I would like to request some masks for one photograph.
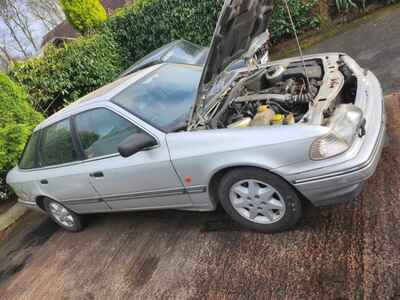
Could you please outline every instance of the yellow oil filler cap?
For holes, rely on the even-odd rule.
[[[275,114],[272,119],[272,124],[275,125],[281,125],[283,124],[284,116],[281,114]]]

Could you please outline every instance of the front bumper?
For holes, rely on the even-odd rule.
[[[360,192],[365,181],[374,174],[381,156],[382,151],[385,141],[385,125],[381,124],[378,138],[371,154],[366,161],[361,162],[353,168],[344,170],[329,174],[322,175],[317,177],[295,181],[295,186],[298,190],[301,193],[316,206],[325,206],[344,202],[353,199]]]
[[[312,161],[305,162],[285,167],[279,170],[286,180],[292,183],[299,192],[308,199],[316,206],[324,206],[338,203],[353,199],[361,190],[363,184],[368,178],[374,174],[381,156],[382,151],[385,141],[385,116],[383,92],[380,83],[373,73],[362,69],[351,58],[347,57],[346,62],[357,76],[358,80],[358,90],[355,105],[362,109],[366,122],[366,135],[356,140],[353,145],[345,154],[318,162]]]

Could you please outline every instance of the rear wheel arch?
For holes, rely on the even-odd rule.
[[[64,204],[63,203],[58,201],[53,198],[47,196],[41,195],[36,197],[36,203],[39,208],[44,212],[46,212],[46,210],[44,202],[46,200],[51,200],[60,203],[65,206],[70,210],[76,213],[79,213],[75,211],[75,210],[68,207]]]
[[[45,199],[48,199],[48,197],[44,196],[40,195],[42,196],[37,196],[36,199],[36,203],[39,208],[44,212],[46,212],[46,210],[44,204]]]

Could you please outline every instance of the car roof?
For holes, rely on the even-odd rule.
[[[115,96],[127,87],[134,83],[138,81],[147,75],[159,69],[159,68],[166,63],[152,66],[144,69],[122,78],[120,78],[94,91],[75,101],[59,111],[49,117],[43,121],[36,127],[34,131],[38,130],[69,117],[74,114],[81,110],[81,107],[93,104],[99,102],[105,102],[109,101]]]

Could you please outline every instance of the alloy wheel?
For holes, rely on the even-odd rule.
[[[280,193],[272,186],[264,182],[253,179],[247,179],[235,183],[230,189],[229,199],[234,209],[243,217],[250,221],[261,224],[270,224],[280,221],[285,214],[286,208],[284,200]]]
[[[61,224],[67,227],[74,227],[75,223],[74,218],[72,215],[66,208],[59,204],[55,202],[50,202],[49,206],[51,213],[56,220]]]

